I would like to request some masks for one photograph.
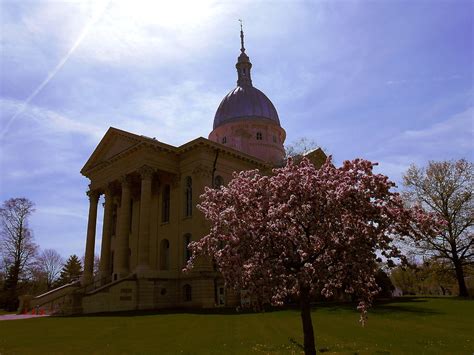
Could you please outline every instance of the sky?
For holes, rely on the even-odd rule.
[[[27,197],[37,205],[30,223],[37,244],[43,249],[54,248],[64,256],[84,253],[88,208],[87,187],[89,182],[79,171],[110,126],[153,137],[168,144],[180,145],[200,136],[208,138],[215,112],[221,100],[236,84],[235,65],[240,46],[238,19],[243,19],[246,51],[251,60],[253,84],[267,95],[275,105],[290,144],[302,137],[315,141],[340,164],[345,160],[361,157],[379,163],[377,171],[386,174],[402,188],[402,175],[411,164],[426,165],[428,161],[466,158],[473,162],[474,140],[474,2],[461,0],[281,1],[124,1],[118,0],[84,1],[20,1],[0,0],[0,202],[13,197]],[[96,253],[99,253],[102,214],[98,213]]]

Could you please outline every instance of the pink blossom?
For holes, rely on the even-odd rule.
[[[199,208],[212,225],[208,235],[189,246],[193,253],[186,269],[191,269],[198,257],[207,256],[213,258],[227,285],[238,290],[246,289],[256,302],[270,302],[275,305],[281,304],[289,296],[299,296],[309,304],[310,296],[318,293],[326,297],[331,297],[339,290],[352,295],[360,301],[358,308],[361,312],[361,322],[365,322],[367,311],[379,289],[375,281],[375,273],[377,269],[377,251],[390,260],[400,256],[400,252],[392,243],[393,238],[422,231],[435,233],[436,220],[416,207],[409,209],[404,206],[399,195],[390,190],[396,185],[385,176],[373,173],[374,163],[361,159],[344,162],[341,168],[336,168],[330,159],[318,170],[306,159],[296,166],[290,159],[285,167],[273,170],[272,176],[261,175],[257,170],[235,173],[228,186],[217,189],[206,188]]]

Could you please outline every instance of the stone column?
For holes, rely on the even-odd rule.
[[[102,238],[101,253],[99,271],[100,273],[100,277],[102,280],[110,275],[111,271],[110,268],[111,246],[112,219],[113,207],[113,197],[111,188],[107,185],[104,196],[105,198],[104,212],[103,223]],[[105,283],[105,280],[102,282]]]
[[[94,260],[95,238],[96,230],[97,208],[99,198],[100,194],[96,191],[91,190],[86,193],[88,194],[90,203],[89,208],[88,224],[87,231],[86,248],[85,252],[84,269],[82,280],[82,284],[87,284],[93,281],[93,266]]]
[[[154,169],[146,165],[138,169],[141,176],[140,214],[139,227],[138,252],[137,273],[141,273],[149,269],[149,263],[150,255],[149,257],[150,241],[150,212],[151,206],[152,184]]]
[[[117,237],[115,249],[114,269],[118,279],[129,275],[129,240],[131,216],[130,212],[131,194],[131,178],[125,175],[121,180],[122,193],[121,196],[121,205],[118,223]]]

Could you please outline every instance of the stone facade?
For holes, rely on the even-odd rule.
[[[224,288],[224,283],[209,260],[200,260],[193,271],[186,273],[181,272],[189,256],[186,246],[189,242],[196,240],[207,234],[209,227],[196,206],[205,187],[228,182],[234,171],[258,168],[269,170],[271,166],[253,157],[203,138],[199,138],[180,147],[172,147],[154,139],[110,128],[80,173],[91,180],[88,194],[90,203],[84,269],[82,284],[86,289],[82,299],[82,310],[85,314],[90,312],[178,307],[194,307],[235,306],[240,299]],[[98,200],[103,195],[105,200],[104,205],[100,269],[98,278],[93,279],[92,270]]]
[[[241,52],[236,65],[238,77],[237,86],[222,101],[217,110],[209,139],[199,138],[177,147],[160,142],[155,139],[112,128],[108,130],[80,172],[90,180],[88,195],[89,207],[85,252],[84,272],[80,284],[74,283],[31,299],[22,299],[22,307],[41,307],[60,313],[90,313],[144,309],[185,308],[207,308],[238,305],[242,302],[240,293],[226,289],[222,278],[214,268],[211,260],[198,260],[193,270],[187,274],[182,271],[190,255],[186,245],[208,234],[209,226],[196,206],[205,187],[217,187],[230,181],[235,171],[257,169],[270,174],[272,167],[281,165],[286,157],[283,146],[286,134],[280,123],[276,109],[268,98],[252,85],[250,73],[252,65],[245,51],[242,30],[241,32]],[[104,209],[99,274],[94,277],[93,268],[98,209],[101,205]],[[308,155],[318,166],[326,157],[319,148]]]

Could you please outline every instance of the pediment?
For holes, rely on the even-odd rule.
[[[82,175],[86,175],[89,170],[106,162],[112,158],[134,147],[143,141],[143,137],[111,127],[106,133],[84,166],[81,170]]]

